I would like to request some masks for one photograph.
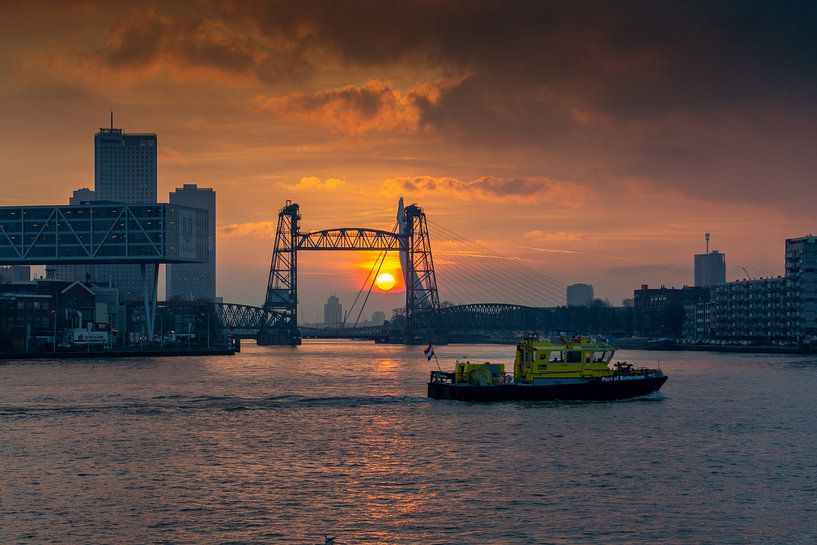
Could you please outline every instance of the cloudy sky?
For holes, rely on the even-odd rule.
[[[530,1],[266,1],[134,2],[38,1],[0,4],[0,200],[3,205],[64,203],[74,188],[93,185],[93,133],[107,122],[110,109],[125,131],[158,133],[160,201],[174,188],[193,181],[218,192],[218,287],[225,300],[259,304],[263,296],[277,212],[288,198],[301,204],[304,230],[343,226],[392,227],[398,196],[422,205],[432,221],[563,283],[594,283],[597,295],[617,303],[642,283],[680,285],[692,282],[692,253],[703,251],[705,230],[713,232],[713,246],[727,254],[729,279],[783,273],[784,238],[817,232],[815,175],[817,164],[817,7],[813,2]],[[345,296],[359,287],[373,256],[317,252],[301,259],[304,310],[308,320],[331,290]],[[441,297],[479,300],[501,296],[468,290],[466,281],[455,298],[440,281]],[[443,253],[452,246],[440,241],[440,267],[455,266]],[[378,300],[385,310],[401,297]],[[469,266],[447,275],[469,277]]]

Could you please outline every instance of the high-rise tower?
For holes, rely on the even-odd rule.
[[[95,189],[96,199],[126,203],[157,203],[157,135],[152,133],[140,134],[129,134],[118,128],[113,128],[113,121],[110,128],[101,128],[95,136]]]
[[[711,252],[709,250],[710,233],[706,232],[706,254],[695,254],[694,259],[694,285],[697,287],[705,287],[722,284],[726,283],[726,261],[725,254],[720,253],[716,250]]]
[[[94,147],[95,153],[94,166],[95,195],[97,200],[121,202],[126,204],[157,203],[157,136],[153,133],[126,133],[120,128],[113,128],[113,114],[111,114],[111,128],[100,128],[94,139]],[[120,301],[141,300],[143,296],[140,269],[139,265],[106,265],[95,267],[94,280],[100,282],[111,282],[113,286],[119,288]],[[147,289],[152,290],[152,279]]]

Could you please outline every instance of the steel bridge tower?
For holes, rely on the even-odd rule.
[[[418,206],[413,204],[403,208],[401,198],[400,206],[404,213],[402,219],[398,213],[398,221],[402,223],[400,230],[403,235],[406,249],[401,255],[401,264],[404,268],[404,277],[406,289],[406,327],[404,341],[408,344],[422,340],[414,338],[420,333],[417,327],[417,315],[422,312],[439,309],[440,306],[430,240],[425,212]]]
[[[297,252],[296,248],[300,221],[299,205],[287,201],[285,206],[279,213],[277,228],[264,306],[264,310],[268,315],[277,314],[281,317],[273,323],[265,322],[259,330],[257,342],[262,345],[297,345],[301,343],[301,338],[297,323]]]
[[[279,213],[276,235],[264,305],[264,322],[258,333],[258,345],[296,345],[301,343],[301,335],[297,323],[297,252],[309,250],[390,251],[400,252],[406,288],[406,326],[403,342],[410,343],[421,341],[430,334],[426,325],[420,327],[417,318],[423,312],[436,310],[440,308],[429,234],[425,214],[421,208],[414,204],[404,207],[401,199],[398,214],[398,233],[366,228],[341,228],[301,233],[299,205],[288,201]]]

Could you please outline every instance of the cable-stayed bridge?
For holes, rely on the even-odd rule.
[[[299,344],[302,336],[361,338],[388,338],[408,343],[442,340],[466,334],[550,329],[555,325],[553,307],[564,305],[565,286],[516,259],[506,257],[441,225],[428,221],[424,210],[415,204],[405,206],[400,199],[395,227],[391,231],[357,227],[347,227],[301,232],[299,205],[288,201],[279,213],[276,234],[264,304],[260,307],[227,303],[214,305],[220,326],[237,335],[256,338],[260,344]],[[341,329],[320,330],[298,327],[298,253],[305,251],[379,251],[370,289],[387,253],[398,252],[405,288],[405,308],[400,330],[385,330],[381,327],[345,327]],[[472,301],[475,292],[492,302],[484,303]],[[431,231],[434,231],[435,255],[431,248]]]

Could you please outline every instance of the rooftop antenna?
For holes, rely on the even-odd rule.
[[[709,249],[710,233],[708,232],[705,233],[706,245],[706,254],[709,254]]]
[[[112,110],[110,113],[110,125],[111,131],[113,130],[114,126],[114,114]]]

